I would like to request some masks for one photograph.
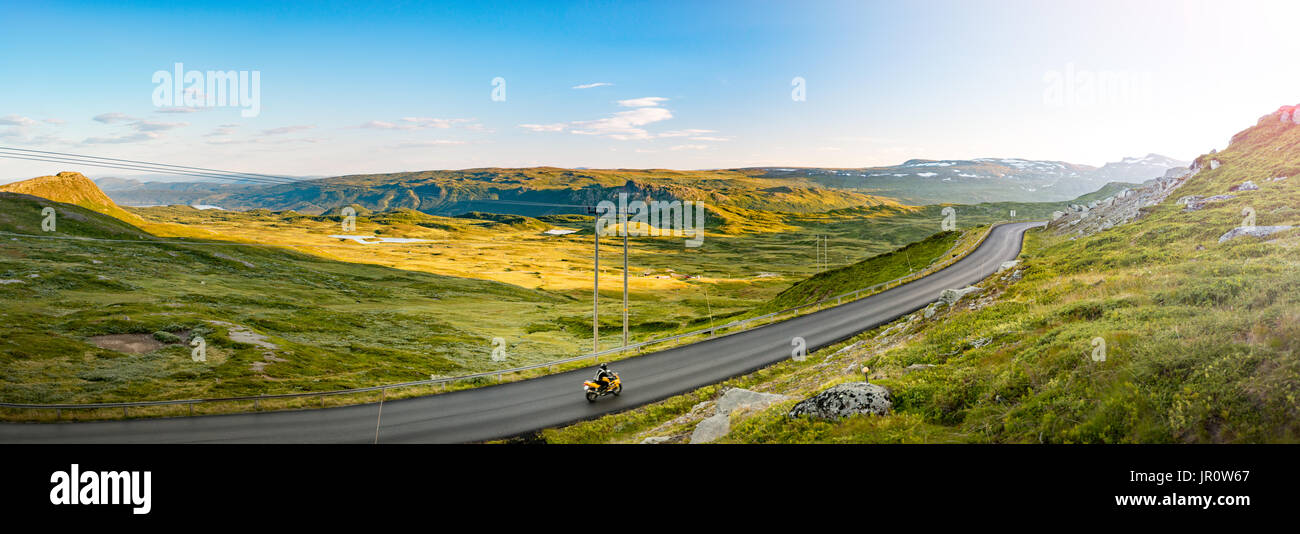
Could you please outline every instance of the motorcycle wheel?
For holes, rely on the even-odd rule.
[[[615,396],[617,396],[621,394],[622,387],[620,383],[612,392]]]
[[[598,397],[597,393],[590,391],[585,393],[586,399],[589,403],[594,403]]]

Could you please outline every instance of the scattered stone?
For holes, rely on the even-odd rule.
[[[0,285],[12,284],[17,283],[25,283],[21,280],[15,279],[7,279],[3,280],[0,280]]]
[[[1205,204],[1223,201],[1235,198],[1237,196],[1224,194],[1225,195],[1217,195],[1205,198],[1195,202],[1191,202],[1186,206],[1184,211],[1190,212],[1199,210],[1203,208]]]
[[[240,263],[246,267],[251,268],[257,267],[253,263],[235,258],[231,256],[221,253],[212,253],[213,256],[225,260]]]
[[[1229,191],[1233,192],[1238,191],[1251,191],[1261,189],[1252,181],[1247,181],[1235,186],[1230,187]]]
[[[1017,269],[1009,275],[1003,277],[1002,280],[1013,283],[1018,281],[1022,279],[1023,275],[1022,270]]]
[[[839,349],[825,359],[829,360],[848,352],[854,349],[863,344],[866,340],[862,340]]]
[[[662,444],[673,440],[672,436],[655,436],[646,438],[639,443],[644,444]]]
[[[1018,260],[1012,260],[1001,263],[997,272],[1001,272],[1019,265],[1020,260],[1016,259]]]
[[[935,365],[929,364],[921,364],[912,364],[908,366],[904,369],[904,374],[909,374],[913,372],[925,370],[930,368],[935,367]]]
[[[887,415],[892,408],[892,398],[888,389],[881,386],[862,382],[851,382],[835,386],[795,405],[789,413],[789,417],[797,417],[805,415],[815,418],[833,420],[860,414]]]
[[[1211,170],[1215,170],[1221,166],[1223,164],[1217,160],[1211,160],[1210,164],[1210,168]]]
[[[1258,237],[1265,237],[1276,233],[1293,229],[1295,226],[1254,226],[1252,227],[1237,227],[1224,234],[1219,238],[1219,242],[1222,243],[1236,238],[1245,236]]]

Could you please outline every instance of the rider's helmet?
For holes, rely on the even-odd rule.
[[[606,363],[602,363],[601,362],[600,367],[602,370],[607,370],[608,368]]]

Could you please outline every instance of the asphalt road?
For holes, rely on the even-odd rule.
[[[937,299],[944,289],[966,287],[994,274],[1001,263],[1019,256],[1024,231],[1043,223],[1013,223],[996,227],[979,249],[949,267],[924,278],[857,301],[755,329],[611,363],[626,385],[621,396],[605,396],[592,405],[583,398],[582,382],[594,375],[594,367],[527,380],[437,395],[384,402],[377,438],[380,443],[441,443],[474,442],[517,435],[633,408],[753,371],[790,357],[792,337],[804,337],[809,352],[838,342],[922,308]],[[375,442],[379,405],[375,404],[311,410],[77,423],[0,423],[0,443],[368,443]]]

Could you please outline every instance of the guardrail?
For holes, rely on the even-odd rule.
[[[229,402],[253,402],[255,412],[262,401],[310,398],[319,398],[322,408],[326,397],[380,392],[380,402],[386,399],[388,390],[424,386],[440,386],[445,392],[447,384],[493,377],[500,383],[505,375],[564,365],[589,359],[599,363],[601,357],[635,351],[647,347],[707,334],[705,340],[714,339],[719,331],[743,327],[742,332],[752,328],[754,323],[773,319],[792,313],[798,317],[801,311],[816,307],[816,312],[832,301],[837,305],[890,289],[946,268],[959,261],[980,246],[997,226],[1009,223],[992,223],[979,238],[957,251],[962,246],[961,239],[943,254],[943,259],[932,263],[921,270],[902,277],[831,297],[759,316],[661,338],[654,339],[574,357],[525,366],[452,377],[448,377],[343,390],[216,398],[74,404],[38,404],[0,403],[0,408],[39,410],[54,410],[56,419],[62,418],[62,410],[92,410],[122,408],[124,417],[129,417],[129,409],[165,406],[189,406],[189,414],[193,415],[195,405]]]

